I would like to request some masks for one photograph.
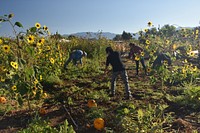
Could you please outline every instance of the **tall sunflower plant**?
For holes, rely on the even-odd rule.
[[[8,15],[0,16],[0,22],[8,22],[11,26],[13,28],[14,34],[16,38],[14,39],[0,38],[1,52],[0,57],[1,61],[0,63],[1,75],[0,79],[1,79],[0,85],[1,89],[9,90],[9,92],[18,97],[14,97],[19,103],[21,106],[26,101],[30,110],[31,108],[30,101],[34,99],[41,99],[44,94],[42,86],[40,83],[42,75],[43,74],[38,67],[37,63],[41,62],[41,56],[45,56],[42,54],[43,48],[48,48],[47,44],[45,43],[47,38],[50,33],[47,26],[43,26],[42,29],[40,24],[36,22],[35,26],[29,29],[25,32],[21,32],[17,33],[15,29],[16,26],[22,28],[24,26],[19,22],[14,23],[11,21],[15,14],[10,14]],[[53,58],[49,58],[48,62],[52,64],[55,62]],[[47,62],[47,60],[43,60],[43,62]]]

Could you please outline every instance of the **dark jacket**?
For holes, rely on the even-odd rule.
[[[114,51],[110,53],[107,58],[106,62],[106,66],[109,66],[107,65],[111,64],[113,71],[114,72],[122,71],[125,70],[125,66],[123,64],[121,60],[120,54],[116,51]]]
[[[140,55],[142,51],[144,51],[141,47],[134,45],[136,46],[132,46],[130,49],[129,57],[135,57],[135,54],[139,54]]]

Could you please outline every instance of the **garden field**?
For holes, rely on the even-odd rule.
[[[64,37],[59,34],[50,34],[49,28],[38,23],[26,30],[26,32],[19,32],[15,30],[24,26],[19,22],[12,22],[13,13],[0,17],[0,21],[10,24],[13,29],[14,37],[0,37],[0,121],[0,132],[5,133],[36,133],[40,132],[57,133],[163,133],[200,133],[200,74],[199,55],[193,51],[200,50],[199,35],[199,27],[188,29],[184,28],[177,30],[174,26],[166,25],[159,29],[153,27],[151,22],[148,22],[148,27],[143,31],[138,32],[140,36],[138,39],[128,38],[124,34],[116,41],[102,37],[100,32],[97,39],[75,37],[75,36]],[[109,46],[121,53],[121,57],[126,69],[128,75],[130,88],[133,96],[130,100],[124,100],[124,85],[120,77],[117,79],[116,92],[116,97],[110,97],[110,80],[112,71],[110,66],[108,75],[104,73],[106,57],[105,49]],[[83,57],[83,65],[74,66],[71,62],[66,71],[63,67],[71,52],[76,49],[81,49],[87,52],[87,57]],[[144,47],[144,52],[133,59],[128,58],[129,46],[130,41]],[[160,66],[152,68],[153,63],[159,53],[166,53],[172,59],[172,64],[168,65],[167,61],[163,60]],[[148,75],[145,75],[140,63],[139,76],[135,76],[135,64],[134,60],[138,60],[145,57]]]

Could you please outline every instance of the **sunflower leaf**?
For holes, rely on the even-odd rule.
[[[19,27],[22,27],[23,29],[23,25],[19,22],[15,22],[15,25]]]
[[[29,31],[34,33],[38,30],[37,29],[36,27],[32,27],[28,30],[31,30]]]

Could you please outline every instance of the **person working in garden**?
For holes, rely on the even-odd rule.
[[[106,61],[105,74],[107,73],[108,67],[110,63],[112,67],[112,71],[111,86],[111,95],[110,95],[111,97],[115,96],[116,79],[118,75],[120,75],[125,85],[126,96],[125,99],[127,100],[131,98],[132,97],[128,81],[128,77],[127,73],[125,69],[125,67],[122,62],[121,59],[119,52],[115,51],[112,51],[114,50],[110,47],[107,47],[106,49],[107,57]]]
[[[169,66],[172,64],[172,61],[170,56],[165,53],[161,53],[159,54],[158,54],[156,59],[154,60],[153,64],[152,68],[153,66],[153,70],[154,69],[161,66],[164,62],[165,60]]]
[[[144,50],[139,46],[133,43],[130,43],[129,46],[130,46],[130,50],[129,57],[134,60],[135,60],[136,66],[136,76],[138,76],[139,72],[139,61],[140,61],[142,65],[145,72],[145,75],[147,75],[146,66],[145,67],[144,56],[143,58],[144,54]]]
[[[74,52],[73,50],[71,54],[70,52],[70,55],[68,59],[67,60],[64,65],[64,70],[65,68],[67,71],[67,66],[72,60],[73,62],[74,63],[72,64],[77,65],[78,60],[82,66],[82,57],[88,56],[86,55],[88,54],[84,51],[80,50],[74,50]]]

